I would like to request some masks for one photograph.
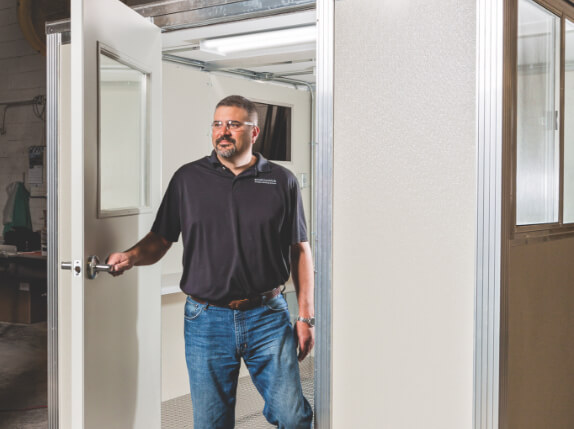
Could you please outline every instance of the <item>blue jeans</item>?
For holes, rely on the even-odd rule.
[[[302,393],[294,332],[289,319],[288,305],[281,294],[246,312],[201,304],[188,297],[185,306],[185,343],[195,429],[225,429],[234,428],[236,395],[241,358],[245,362],[254,384],[265,401],[263,413],[269,423],[285,429],[312,428],[312,409]]]

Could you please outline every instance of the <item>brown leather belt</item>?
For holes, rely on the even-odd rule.
[[[233,310],[239,310],[243,311],[255,308],[262,305],[264,297],[267,300],[271,299],[277,296],[281,293],[281,287],[277,287],[272,290],[259,295],[257,295],[247,298],[228,301],[218,301],[216,302],[203,300],[198,298],[191,295],[188,295],[191,299],[201,304],[207,304],[208,306],[212,306],[232,309]]]

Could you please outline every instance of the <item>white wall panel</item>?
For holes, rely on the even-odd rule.
[[[448,0],[424,2],[381,0],[343,0],[335,3],[335,87],[333,301],[333,427],[455,429],[472,428],[474,275],[476,208],[475,66],[476,56],[476,2]]]

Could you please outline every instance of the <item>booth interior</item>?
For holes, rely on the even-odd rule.
[[[163,91],[163,131],[162,190],[166,189],[172,174],[184,163],[208,155],[212,149],[210,125],[217,102],[229,94],[240,94],[254,101],[268,112],[258,111],[262,137],[284,135],[286,141],[260,142],[255,149],[271,160],[291,170],[299,180],[310,236],[313,236],[312,170],[313,134],[313,120],[315,42],[307,42],[282,49],[278,54],[277,49],[262,48],[244,51],[218,58],[217,54],[201,52],[197,47],[206,34],[231,35],[236,31],[246,32],[248,28],[244,22],[164,34]],[[182,247],[178,241],[163,259],[162,310],[162,400],[169,400],[188,392],[184,354],[183,336],[181,335],[182,311],[186,296],[178,290],[181,271]],[[278,26],[315,26],[315,11],[309,11],[284,17],[276,17],[254,20],[253,25],[260,31],[271,31]],[[298,317],[293,284],[289,282],[285,287],[292,318]],[[286,133],[273,133],[274,124],[279,130],[285,126]],[[182,47],[182,40],[192,41],[192,46]],[[274,119],[281,114],[286,125]],[[242,375],[248,375],[243,369]]]

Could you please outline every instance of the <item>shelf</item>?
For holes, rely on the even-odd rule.
[[[163,274],[161,281],[161,295],[166,295],[178,293],[182,293],[179,284],[182,273],[170,273],[168,274]]]

